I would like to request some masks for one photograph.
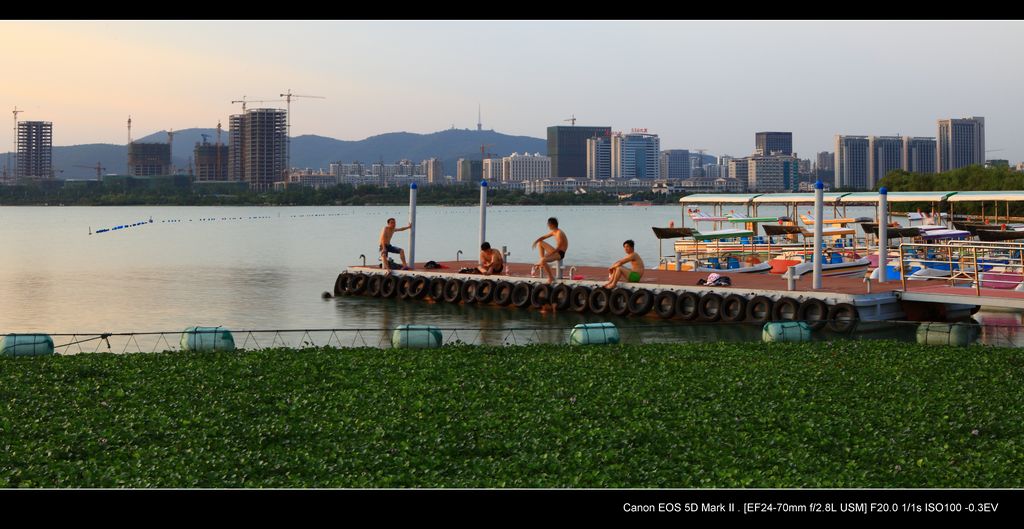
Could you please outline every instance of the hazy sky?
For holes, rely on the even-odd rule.
[[[545,128],[575,114],[580,125],[609,125],[619,131],[641,126],[661,135],[663,148],[706,148],[712,154],[749,155],[755,130],[794,131],[794,148],[804,157],[832,148],[833,134],[935,136],[939,117],[985,116],[987,137],[988,158],[1024,159],[1024,68],[1024,22],[708,22],[521,22],[243,22],[69,22],[0,22],[1,109],[8,114],[15,105],[26,110],[19,118],[54,121],[54,144],[126,143],[125,121],[131,113],[135,138],[167,128],[212,127],[240,108],[229,101],[243,97],[273,99],[290,87],[295,93],[327,96],[327,100],[293,100],[293,135],[316,134],[351,140],[391,131],[431,132],[452,127],[475,128],[477,103],[482,103],[484,127],[506,133],[545,137]],[[10,121],[0,131],[0,151],[11,145]]]

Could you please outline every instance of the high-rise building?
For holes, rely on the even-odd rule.
[[[582,178],[586,176],[586,139],[594,137],[606,137],[611,135],[611,127],[577,126],[552,126],[547,128],[547,155],[551,158],[552,166],[552,177],[559,178],[571,177]]]
[[[43,121],[20,121],[17,125],[17,163],[15,175],[17,178],[50,179],[54,177],[52,165],[52,123]]]
[[[749,158],[738,158],[734,159],[731,159],[728,164],[728,177],[731,179],[735,179],[741,181],[746,186],[749,180]]]
[[[626,134],[613,134],[611,140],[611,178],[616,179],[660,179],[660,140],[657,135],[644,132],[633,132]]]
[[[868,188],[873,189],[878,181],[891,171],[901,169],[903,165],[902,157],[903,153],[902,138],[894,136],[869,136],[869,165]]]
[[[813,173],[816,178],[821,180],[824,182],[834,182],[834,166],[835,158],[833,152],[824,151],[817,153]]]
[[[259,108],[247,110],[244,114],[230,116],[229,179],[247,181],[251,190],[264,191],[272,189],[275,182],[285,181],[287,146],[287,115],[284,109]]]
[[[499,182],[504,181],[504,177],[502,167],[502,158],[488,158],[483,160],[482,171],[482,178],[490,182]]]
[[[587,171],[586,175],[587,179],[607,179],[611,178],[611,141],[609,137],[593,137],[587,139],[586,148],[587,146]]]
[[[689,150],[683,149],[670,149],[661,152],[661,164],[660,171],[662,179],[681,180],[690,178],[691,174],[690,159],[690,155]],[[727,161],[724,165],[727,165]]]
[[[457,169],[456,182],[480,182],[482,175],[482,160],[477,160],[464,158],[460,158],[457,163]]]
[[[970,117],[972,118],[938,120],[937,159],[936,163],[938,172],[944,172],[976,164],[981,165],[985,160],[985,129],[983,117]]]
[[[223,181],[227,180],[228,167],[229,163],[229,149],[227,145],[223,145],[211,144],[207,142],[196,142],[194,150],[195,175],[194,181]]]
[[[551,178],[552,166],[552,161],[550,157],[541,155],[538,153],[531,155],[527,153],[520,154],[515,153],[502,159],[503,171],[507,182],[536,181]]]
[[[835,135],[835,155],[834,168],[835,174],[834,189],[859,189],[866,190],[870,189],[869,182],[869,144],[867,136],[855,136]]]
[[[171,143],[151,143],[131,142],[128,147],[128,167],[130,176],[152,176],[167,175],[171,173]]]
[[[427,182],[430,184],[439,184],[444,182],[444,175],[443,164],[441,160],[437,158],[431,158],[425,161],[426,167]]]
[[[776,191],[796,191],[799,183],[799,163],[798,159],[790,155],[779,154],[768,156],[755,155],[748,158],[747,179],[747,190],[763,192]]]
[[[755,132],[755,154],[765,156],[777,153],[788,155],[793,155],[792,138],[792,132]]]
[[[935,138],[929,137],[914,137],[904,136],[902,139],[902,169],[909,172],[925,174],[931,174],[936,172],[936,142]]]

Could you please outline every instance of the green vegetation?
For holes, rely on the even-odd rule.
[[[315,349],[226,353],[90,354],[64,357],[3,359],[0,368],[0,487],[218,487],[233,486],[388,487],[1022,487],[1024,478],[1024,357],[1020,350],[984,347],[959,348],[856,341],[824,344],[689,344],[569,348],[562,346],[450,347],[437,350]]]
[[[938,174],[909,173],[901,170],[891,172],[876,184],[876,189],[885,186],[890,192],[913,191],[1003,191],[1024,189],[1024,173],[1013,171],[1006,167],[995,167],[987,168],[979,165],[975,165]],[[977,214],[981,212],[981,203],[957,203],[955,213],[964,213]],[[931,204],[914,204],[893,204],[893,210],[898,206],[905,210],[925,209],[930,208]],[[1011,215],[1018,216],[1024,215],[1024,204],[1011,202],[1010,211]],[[993,214],[991,201],[985,210],[989,215]],[[1000,215],[1005,214],[1005,205],[1000,203]]]
[[[0,205],[259,205],[400,205],[408,203],[409,191],[407,187],[387,187],[342,185],[321,189],[293,186],[283,191],[252,192],[243,185],[223,184],[192,184],[169,178],[142,183],[121,177],[103,182],[35,182],[12,186],[0,186]],[[617,204],[621,202],[617,194],[594,191],[580,195],[569,193],[526,194],[521,191],[493,189],[489,192],[489,202],[495,205],[556,205]],[[473,205],[479,203],[479,188],[475,185],[457,186],[421,186],[418,193],[418,203],[424,205]],[[649,191],[632,193],[629,201],[648,201],[661,204],[675,204],[679,197],[653,193]]]

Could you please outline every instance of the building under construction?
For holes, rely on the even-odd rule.
[[[247,182],[251,190],[264,191],[273,189],[274,182],[286,181],[287,131],[287,111],[280,109],[260,108],[247,110],[244,114],[232,115],[229,119],[229,163],[228,174],[230,180],[241,180]]]
[[[17,123],[17,165],[15,174],[17,178],[50,179],[54,177],[52,165],[52,123],[43,121],[22,121]]]
[[[227,145],[211,144],[205,141],[202,143],[196,142],[194,152],[195,172],[195,176],[194,180],[202,182],[209,181],[226,181],[228,177],[229,150]]]
[[[130,176],[158,176],[171,174],[171,143],[149,143],[131,142],[128,147],[128,170]]]

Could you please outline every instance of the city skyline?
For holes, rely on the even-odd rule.
[[[358,22],[5,22],[0,25],[0,41],[17,51],[5,61],[20,81],[0,87],[2,110],[24,109],[18,120],[54,122],[53,144],[127,143],[126,118],[133,115],[133,137],[168,129],[213,126],[241,110],[231,100],[272,98],[290,89],[328,99],[292,101],[292,136],[311,134],[351,140],[397,131],[427,133],[450,128],[475,129],[481,104],[483,128],[543,139],[545,129],[575,115],[579,125],[611,125],[619,131],[642,126],[660,135],[663,149],[707,149],[710,154],[750,155],[754,131],[793,131],[793,149],[804,159],[831,148],[835,135],[936,136],[937,119],[986,115],[988,158],[1024,159],[1024,139],[1015,126],[1021,118],[1013,87],[1023,74],[1010,68],[1024,52],[1021,22],[715,22],[522,22],[518,21]],[[600,71],[614,73],[610,82],[595,85],[587,80]],[[798,74],[762,57],[780,58],[800,66]],[[948,64],[970,64],[966,74],[951,76]],[[0,128],[0,141],[12,146],[11,126]],[[489,36],[467,48],[463,42],[484,30]],[[591,52],[597,40],[610,42],[599,55]],[[666,61],[677,61],[686,68],[666,68]],[[942,39],[954,28],[961,39]],[[765,53],[749,54],[750,41]],[[383,31],[389,39],[370,39]],[[574,57],[568,64],[553,57]],[[17,46],[29,39],[39,45]],[[637,78],[657,79],[637,85]]]

